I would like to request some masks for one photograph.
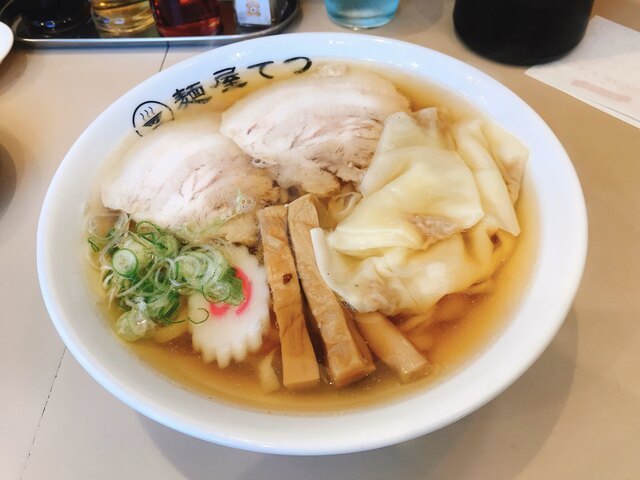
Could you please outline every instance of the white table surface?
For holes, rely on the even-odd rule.
[[[343,456],[298,458],[249,453],[210,444],[182,435],[143,417],[115,399],[84,372],[57,337],[42,302],[36,274],[35,239],[37,220],[48,182],[68,149],[88,124],[113,101],[141,81],[168,66],[206,50],[201,48],[22,50],[15,47],[0,66],[0,366],[0,479],[53,479],[369,479],[640,479],[640,240],[640,131],[524,75],[524,69],[495,64],[466,50],[455,37],[451,23],[452,0],[403,0],[397,19],[374,33],[431,47],[472,64],[506,84],[532,106],[552,127],[571,156],[585,190],[590,222],[590,249],[584,279],[573,307],[557,337],[535,365],[501,396],[465,419],[422,438],[380,450]],[[636,0],[596,1],[595,13],[633,28],[640,29],[640,3]],[[327,19],[321,0],[302,0],[303,15],[288,31],[341,31]]]

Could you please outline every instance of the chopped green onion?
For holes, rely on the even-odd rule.
[[[178,252],[180,246],[178,241],[175,236],[171,235],[162,235],[156,240],[155,244],[157,248],[157,252],[160,256],[165,257],[171,257],[175,256]]]
[[[201,292],[207,301],[211,303],[221,303],[225,302],[225,304],[231,293],[231,287],[228,283],[224,283],[220,282],[212,285],[207,288],[203,288]]]
[[[121,247],[132,251],[135,255],[138,260],[140,269],[141,268],[148,265],[154,258],[153,252],[143,244],[137,241],[137,239],[132,236],[129,236],[121,242]]]
[[[209,311],[204,308],[198,308],[198,310],[202,310],[205,314],[206,315],[204,318],[204,319],[196,321],[192,319],[189,316],[188,319],[189,321],[194,324],[199,324],[203,323],[208,319],[210,315]]]
[[[88,238],[87,240],[92,250],[92,251],[96,253],[100,251],[100,249],[97,244],[95,240],[91,238]]]
[[[220,251],[212,245],[185,243],[169,232],[148,221],[139,222],[132,227],[129,216],[124,213],[117,215],[113,224],[104,237],[97,235],[98,219],[90,223],[88,243],[97,255],[102,273],[102,284],[110,301],[114,301],[125,311],[116,323],[115,330],[125,340],[132,341],[149,336],[155,327],[176,323],[175,318],[183,303],[182,297],[197,291],[202,293],[209,302],[239,305],[244,299],[241,280],[236,276],[236,271]],[[206,314],[202,322],[208,320],[209,312],[204,309]],[[189,319],[193,324],[201,322]]]
[[[244,300],[243,285],[242,280],[238,277],[234,268],[229,268],[224,276],[223,281],[228,283],[230,286],[230,291],[229,296],[225,299],[225,303],[227,303],[236,306],[240,305]]]
[[[116,323],[115,329],[117,334],[123,339],[130,342],[138,340],[142,338],[149,338],[155,329],[155,324],[146,313],[145,308],[141,306],[131,309],[120,316]]]
[[[138,259],[133,251],[125,248],[121,248],[115,252],[112,257],[112,267],[115,272],[123,277],[128,278],[134,277],[138,269]]]
[[[158,226],[151,222],[147,221],[141,221],[136,224],[135,232],[142,235],[153,233],[157,234],[161,234],[161,230]]]

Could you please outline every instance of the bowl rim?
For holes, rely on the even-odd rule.
[[[13,32],[10,27],[6,24],[0,21],[0,64],[4,60],[9,53],[13,45],[14,41],[14,37]]]
[[[143,415],[183,433],[218,444],[260,452],[302,455],[322,455],[370,450],[415,438],[443,427],[478,409],[504,391],[534,363],[555,336],[570,308],[580,283],[586,259],[587,245],[587,218],[585,202],[576,172],[560,142],[542,119],[519,97],[488,75],[465,63],[436,51],[403,41],[351,33],[318,33],[285,34],[236,43],[205,52],[170,67],[152,76],[123,95],[97,117],[78,138],[61,163],[52,180],[43,203],[37,231],[37,267],[42,295],[53,324],[69,350],[88,373],[113,395]],[[428,392],[362,410],[316,415],[279,414],[249,411],[219,404],[211,400],[203,400],[216,405],[219,424],[203,422],[198,416],[209,410],[194,398],[177,410],[170,404],[153,397],[152,391],[159,386],[152,378],[142,390],[129,379],[120,377],[104,365],[104,360],[91,350],[72,319],[73,315],[61,297],[54,272],[55,254],[48,244],[56,230],[54,220],[65,177],[87,138],[119,108],[149,85],[153,86],[172,76],[217,57],[238,55],[244,51],[284,48],[291,43],[327,50],[342,48],[403,50],[417,58],[437,61],[463,72],[470,77],[465,79],[516,106],[547,143],[563,175],[561,182],[563,198],[569,198],[572,211],[571,251],[566,252],[560,296],[542,297],[551,320],[546,319],[528,349],[516,349],[501,344],[502,336],[488,345],[480,355],[487,355],[498,348],[508,348],[516,360],[509,368],[489,374],[478,384],[473,384],[475,394],[463,401],[457,400],[431,418],[416,410],[415,418],[404,418],[396,423],[386,419],[406,409],[417,409]],[[271,423],[275,417],[288,428],[302,428],[302,424],[308,425],[303,432],[275,432]],[[184,401],[186,393],[162,379],[172,390],[163,391],[174,400]],[[250,427],[234,425],[238,412],[256,424]],[[370,54],[364,60],[392,65],[391,61],[378,61],[375,54]],[[386,429],[370,424],[373,419],[383,420]],[[410,71],[407,65],[396,62],[396,66]],[[541,235],[549,235],[541,224]],[[345,59],[359,60],[345,53]],[[469,389],[464,386],[459,386],[463,394]],[[421,61],[415,61],[411,68],[415,68]],[[531,276],[538,274],[538,264]],[[324,58],[334,58],[330,53]]]

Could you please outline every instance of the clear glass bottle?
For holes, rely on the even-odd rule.
[[[97,30],[101,36],[108,37],[133,36],[147,30],[154,24],[154,20],[148,0],[90,0],[92,17]]]
[[[221,27],[220,7],[217,0],[151,0],[152,9],[160,35],[167,37],[190,36],[207,36],[216,34]]]

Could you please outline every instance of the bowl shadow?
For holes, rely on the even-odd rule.
[[[532,367],[506,391],[482,408],[456,423],[419,438],[396,445],[372,451],[343,455],[304,457],[270,455],[243,451],[208,443],[174,431],[140,415],[142,426],[160,451],[186,479],[210,479],[214,471],[216,479],[284,479],[288,478],[318,480],[330,478],[366,478],[370,480],[385,480],[390,478],[444,480],[467,478],[478,480],[505,480],[515,478],[535,457],[553,430],[564,408],[575,373],[578,328],[576,312],[572,309],[555,339]]]
[[[15,194],[17,186],[17,169],[14,161],[7,149],[0,143],[0,219],[3,217],[11,202]],[[0,132],[0,142],[3,137],[2,132]]]
[[[27,67],[27,54],[23,51],[17,49],[15,45],[0,65],[0,95],[6,94],[11,88],[15,84],[22,78]]]

